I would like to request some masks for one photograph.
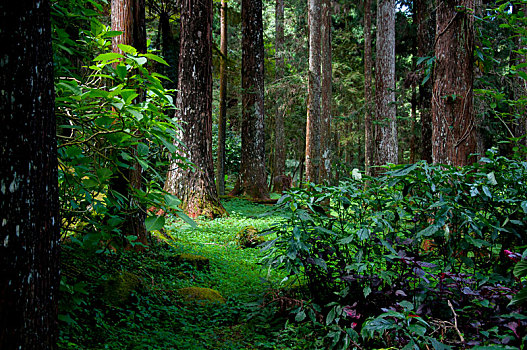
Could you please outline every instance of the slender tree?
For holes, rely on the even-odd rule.
[[[214,183],[214,174],[212,156],[212,0],[183,0],[181,6],[181,34],[179,69],[179,91],[176,102],[176,117],[181,123],[182,128],[179,137],[187,147],[184,155],[193,163],[193,167],[181,167],[178,161],[173,162],[167,176],[165,190],[177,196],[182,202],[181,207],[189,216],[194,217],[204,215],[212,218],[227,214],[220,201]]]
[[[469,158],[470,154],[476,153],[475,120],[473,105],[473,71],[474,31],[474,0],[437,1],[437,6],[435,50],[436,62],[432,102],[433,127],[432,134],[432,155],[434,163],[449,164],[459,166],[466,165],[475,161],[475,157]]]
[[[227,85],[227,76],[226,72],[227,64],[227,45],[228,41],[227,20],[227,2],[222,0],[221,4],[220,23],[220,48],[222,56],[220,66],[220,84],[219,99],[220,97],[218,124],[218,142],[217,153],[216,176],[216,184],[218,193],[221,195],[225,195],[225,163],[226,129],[226,111],[227,105],[226,101]]]
[[[308,8],[309,24],[309,74],[308,79],[308,109],[306,129],[306,158],[305,162],[306,172],[306,180],[311,182],[318,183],[319,179],[321,157],[320,156],[320,130],[321,118],[320,114],[321,110],[321,0],[308,0],[309,10]]]
[[[329,181],[331,177],[331,128],[332,106],[332,55],[331,32],[332,27],[331,14],[331,0],[322,0],[321,21],[321,73],[322,77],[321,84],[321,123],[320,128],[321,166],[319,172],[319,182]]]
[[[284,120],[284,105],[285,101],[279,99],[276,105],[275,126],[275,142],[274,165],[274,176],[282,176],[285,172],[285,162],[286,158],[285,145]],[[279,84],[283,78],[284,72],[284,59],[283,55],[284,45],[284,0],[276,0],[275,13],[276,37],[276,50],[276,70],[275,81]]]
[[[376,89],[375,93],[376,105],[376,125],[375,129],[376,137],[376,165],[384,165],[388,163],[398,163],[398,157],[397,126],[396,119],[395,90],[395,0],[378,0],[377,17],[376,65],[375,73]]]
[[[365,135],[364,144],[365,166],[365,171],[367,175],[371,175],[371,167],[373,160],[373,142],[374,138],[372,124],[372,105],[373,107],[372,98],[372,51],[371,44],[372,46],[371,35],[371,0],[364,0],[364,87],[365,109],[365,117],[364,121]]]
[[[243,194],[255,198],[267,199],[269,196],[266,178],[265,161],[264,107],[264,54],[263,33],[262,0],[242,0],[242,102],[243,106],[242,119],[242,142],[240,176],[231,194]]]
[[[144,0],[111,0],[111,27],[113,31],[119,31],[123,33],[112,38],[112,51],[122,53],[119,44],[134,46],[140,53],[146,53],[146,36],[145,13],[145,4]],[[148,244],[146,227],[145,226],[145,211],[133,197],[132,190],[142,188],[142,169],[138,162],[134,162],[131,169],[119,168],[116,176],[110,183],[111,190],[118,193],[128,201],[129,212],[126,216],[123,231],[124,235],[133,235],[138,237],[138,241],[144,245]],[[135,148],[129,150],[132,154],[137,152]],[[138,101],[142,100],[144,96],[139,96]],[[136,249],[143,249],[138,246]]]
[[[0,119],[2,123],[0,130],[0,347],[4,350],[19,349],[55,349],[58,338],[58,327],[57,322],[59,282],[59,229],[56,122],[54,111],[54,93],[50,14],[50,2],[46,0],[16,2],[0,1],[0,39],[3,43],[0,52]]]
[[[417,30],[417,57],[430,57],[434,56],[435,20],[435,8],[433,0],[415,0],[414,5]],[[432,163],[432,110],[431,112],[433,77],[429,77],[425,83],[419,85],[419,91],[418,102],[420,114],[421,126],[421,136],[420,149],[421,159],[425,160],[429,163]],[[425,73],[432,74],[432,70],[423,63],[419,69]],[[427,77],[423,73],[422,77],[423,81]]]

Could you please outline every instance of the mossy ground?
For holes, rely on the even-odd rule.
[[[60,348],[79,349],[265,349],[282,348],[271,333],[272,324],[257,324],[263,310],[259,305],[268,287],[264,280],[279,280],[279,276],[269,274],[259,263],[262,254],[259,248],[240,249],[235,236],[249,225],[263,232],[280,218],[279,213],[260,215],[271,210],[272,206],[255,204],[241,199],[232,198],[222,200],[230,216],[213,220],[197,218],[198,228],[193,228],[180,221],[174,221],[168,225],[163,239],[153,245],[148,253],[125,252],[121,255],[97,255],[77,250],[75,256],[84,261],[84,266],[91,266],[83,275],[64,281],[61,311],[61,335]],[[117,271],[127,271],[139,277],[141,282],[124,305],[107,302],[107,282]],[[225,303],[198,303],[186,301],[176,290],[190,287],[209,288],[217,291],[225,298]],[[198,268],[195,264],[178,261],[180,255],[187,256],[201,256],[209,260],[207,269]]]

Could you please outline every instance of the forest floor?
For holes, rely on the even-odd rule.
[[[74,349],[296,349],[303,348],[293,335],[282,332],[286,318],[277,318],[272,309],[262,307],[272,294],[281,277],[259,264],[263,254],[258,247],[241,247],[240,240],[259,239],[259,234],[281,219],[280,211],[273,211],[273,206],[252,203],[242,199],[233,198],[223,200],[230,216],[214,220],[197,219],[197,229],[177,220],[169,224],[147,253],[104,254],[90,255],[80,249],[65,247],[63,257],[64,278],[62,287],[60,348]],[[209,289],[219,292],[220,297]]]

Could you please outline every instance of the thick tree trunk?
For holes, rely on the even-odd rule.
[[[475,157],[469,158],[469,155],[476,152],[475,120],[473,106],[473,61],[474,39],[474,19],[473,14],[474,0],[458,0],[454,1],[437,1],[437,8],[436,49],[435,47],[436,65],[432,103],[433,125],[432,144],[433,162],[461,166],[469,164],[475,161]]]
[[[49,0],[43,0],[38,2],[28,1],[20,2],[0,1],[0,39],[3,44],[0,50],[0,119],[2,123],[0,130],[0,347],[4,350],[19,349],[55,349],[58,335],[59,251],[59,208],[57,170],[56,121],[54,113],[54,96],[50,12]]]
[[[308,111],[306,129],[306,158],[305,162],[306,172],[306,181],[318,183],[321,163],[320,150],[320,130],[321,118],[320,114],[321,108],[321,0],[309,0],[309,54],[308,99]]]
[[[364,141],[365,143],[364,149],[365,155],[365,173],[368,175],[372,175],[371,166],[373,163],[373,142],[374,138],[372,124],[372,109],[373,105],[372,100],[372,53],[371,44],[372,46],[371,37],[371,0],[365,0],[364,3],[364,86],[365,108],[365,117],[364,121],[365,137]]]
[[[242,101],[243,105],[242,128],[242,141],[240,177],[232,194],[242,194],[256,199],[269,197],[268,187],[266,179],[265,160],[264,108],[264,57],[263,34],[262,0],[242,0]]]
[[[433,0],[416,0],[414,4],[415,8],[416,23],[417,29],[417,57],[430,57],[434,56],[435,20],[435,6]],[[425,83],[419,85],[419,98],[418,102],[420,114],[421,125],[420,155],[422,160],[426,160],[428,163],[432,163],[432,110],[431,112],[432,97],[433,77],[430,77]],[[425,62],[418,69],[425,70]],[[424,79],[424,73],[421,78]]]
[[[228,40],[227,23],[227,2],[222,0],[221,4],[220,23],[220,49],[223,56],[221,59],[220,68],[220,88],[219,95],[220,102],[219,106],[218,127],[218,140],[217,153],[216,176],[216,187],[219,195],[225,195],[225,157],[226,135],[226,111],[227,105],[226,101],[227,85],[227,76],[226,72],[227,64],[227,44]]]
[[[144,0],[111,0],[111,27],[113,31],[122,31],[121,35],[112,38],[112,51],[122,53],[122,51],[117,45],[122,44],[133,46],[141,53],[146,53],[146,35],[145,12],[145,4]],[[125,236],[132,235],[138,237],[138,241],[144,245],[148,245],[147,233],[145,225],[145,211],[135,199],[131,193],[131,189],[141,189],[142,185],[142,168],[136,161],[129,170],[124,168],[120,169],[118,176],[112,180],[110,185],[112,190],[116,191],[127,198],[130,212],[126,219],[123,230]],[[133,154],[137,152],[136,149],[128,150]],[[137,100],[142,100],[144,96],[139,96]],[[144,249],[138,246],[137,250]]]
[[[285,145],[284,116],[285,108],[285,102],[283,99],[279,98],[276,105],[275,126],[275,143],[274,168],[273,177],[285,175],[285,162],[286,158]],[[276,24],[276,72],[275,80],[278,84],[283,79],[284,71],[284,59],[283,55],[284,45],[284,0],[276,0],[275,22]]]
[[[397,128],[396,115],[395,92],[395,0],[378,0],[377,19],[376,65],[376,118],[377,124],[375,128],[376,132],[376,165],[384,165],[388,163],[398,164],[398,156]]]
[[[321,36],[321,68],[322,72],[321,95],[321,123],[320,128],[321,166],[319,172],[319,182],[330,181],[331,169],[331,123],[332,101],[332,56],[331,33],[332,24],[331,17],[331,0],[322,0]]]
[[[181,35],[179,73],[179,91],[176,103],[176,117],[181,123],[180,139],[186,147],[186,151],[183,155],[193,164],[193,168],[183,168],[175,162],[171,165],[171,169],[168,173],[165,185],[165,190],[175,195],[182,201],[181,208],[191,217],[202,215],[212,218],[225,215],[226,212],[219,200],[214,183],[214,176],[212,154],[212,0],[183,0],[181,5]]]

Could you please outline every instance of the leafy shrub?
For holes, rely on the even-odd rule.
[[[343,181],[337,186],[317,186],[310,184],[305,189],[293,189],[279,201],[291,211],[288,220],[273,226],[277,238],[265,245],[266,257],[264,261],[270,268],[284,270],[287,276],[284,281],[299,279],[308,287],[309,293],[306,297],[323,306],[327,325],[337,324],[342,334],[339,343],[357,340],[357,332],[368,317],[375,317],[387,312],[400,312],[400,303],[415,305],[416,316],[449,319],[453,316],[446,304],[451,299],[455,308],[465,308],[468,313],[472,303],[484,303],[490,312],[505,312],[507,308],[507,296],[511,296],[517,288],[511,273],[513,264],[503,251],[526,245],[525,227],[527,208],[527,163],[497,156],[492,151],[478,163],[462,169],[448,166],[431,166],[424,162],[391,167],[382,178],[351,179]],[[481,326],[491,328],[496,325],[496,321],[481,323],[476,328],[468,315],[462,321],[468,336],[476,337]],[[417,341],[413,334],[406,332],[399,345]],[[344,320],[350,312],[357,317],[350,322]],[[424,338],[425,334],[417,333],[425,341],[433,342]]]

